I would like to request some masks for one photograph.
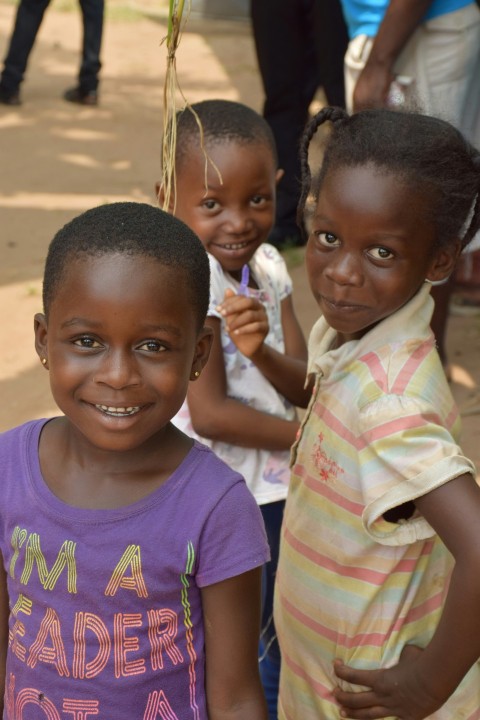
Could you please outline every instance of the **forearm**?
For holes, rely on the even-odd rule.
[[[383,107],[388,103],[389,90],[395,75],[395,64],[399,56],[424,16],[432,0],[390,0],[386,13],[375,37],[366,63],[356,82],[352,99],[354,111],[359,111],[370,108]]]
[[[217,402],[212,402],[207,406],[196,408],[194,403],[189,402],[191,418],[194,429],[200,436],[213,440],[229,443],[239,446],[273,451],[289,449],[294,442],[299,426],[299,422],[286,420],[264,412],[259,411],[237,400],[227,397]]]
[[[422,682],[431,692],[440,694],[444,700],[452,693],[471,666],[480,656],[480,575],[478,571],[480,564],[480,528],[477,521],[480,511],[480,488],[470,473],[464,473],[415,500],[417,508],[437,533],[455,560],[447,595],[441,617],[430,642],[421,655],[415,675],[422,678]]]
[[[445,605],[439,624],[431,641],[419,658],[417,667],[418,677],[434,698],[438,697],[443,703],[454,691],[468,671],[480,656],[480,574],[471,572],[471,568],[479,566],[480,559],[478,557],[476,565],[461,560],[457,563],[453,572]]]
[[[238,703],[227,709],[217,708],[209,708],[208,714],[209,720],[267,720],[267,711],[262,689],[259,683],[257,692],[243,701]]]
[[[258,662],[258,643],[260,628],[261,604],[261,568],[258,567],[241,575],[202,589],[202,598],[204,613],[206,660],[206,694],[209,720],[267,720],[267,710],[259,675]]]
[[[431,626],[432,620],[427,617],[419,620],[423,628],[431,627],[432,638],[426,647],[421,649],[413,639],[400,650],[398,663],[392,667],[374,670],[360,670],[338,663],[334,669],[338,677],[354,685],[370,688],[369,692],[335,690],[335,695],[347,717],[362,717],[355,714],[355,708],[364,707],[382,711],[372,717],[427,718],[446,703],[468,671],[480,657],[480,577],[478,570],[480,563],[480,527],[478,523],[480,512],[480,489],[469,471],[415,499],[417,509],[435,531],[455,560],[455,564],[441,615],[436,628]],[[447,579],[440,575],[437,580],[430,578],[430,593],[436,593],[429,601],[430,609],[438,607]]]
[[[4,703],[5,682],[6,680],[6,664],[4,658],[0,657],[0,662],[2,665],[0,672],[0,717],[3,717]]]
[[[365,67],[367,70],[374,66],[381,66],[391,70],[395,62],[415,30],[418,26],[433,0],[391,0],[384,18],[375,37],[371,51]]]
[[[274,386],[276,390],[294,405],[306,409],[311,396],[311,386],[305,387],[307,368],[307,362],[281,353],[264,343],[257,353],[251,357],[252,361],[268,381]]]

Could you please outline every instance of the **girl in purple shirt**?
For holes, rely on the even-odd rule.
[[[266,720],[266,709],[258,673],[257,651],[260,619],[260,577],[269,553],[260,512],[242,477],[231,470],[206,447],[186,436],[169,422],[184,401],[189,382],[197,380],[208,359],[212,335],[204,325],[209,296],[209,264],[200,240],[180,220],[145,204],[117,203],[90,210],[70,222],[54,237],[47,256],[43,290],[44,313],[35,315],[36,351],[49,374],[53,395],[63,415],[49,420],[36,420],[0,435],[1,494],[0,529],[0,682],[4,719],[63,718],[110,720]]]

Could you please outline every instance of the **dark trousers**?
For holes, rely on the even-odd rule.
[[[1,79],[1,87],[8,92],[17,92],[20,84],[23,79],[30,53],[32,49],[46,9],[51,0],[20,0],[8,51],[4,63],[4,68]],[[104,7],[104,0],[79,0],[83,24],[83,36],[82,59],[79,74],[79,87],[86,92],[98,89],[98,74],[101,67],[100,54],[103,27]]]
[[[280,651],[273,619],[273,604],[275,580],[278,562],[282,519],[285,505],[285,501],[279,501],[260,506],[270,547],[271,559],[264,567],[263,571],[262,586],[263,595],[262,600],[262,625],[259,652],[259,664],[260,674],[268,708],[269,720],[277,720],[277,711],[280,665]]]
[[[308,109],[318,88],[322,85],[329,104],[344,107],[345,103],[343,71],[343,61],[348,41],[347,31],[339,0],[251,0],[251,17],[258,64],[265,94],[263,114],[272,129],[276,141],[280,167],[286,172],[278,186],[277,197],[276,232],[285,235],[298,235],[296,220],[296,210],[300,193],[300,177],[299,144],[308,116]]]

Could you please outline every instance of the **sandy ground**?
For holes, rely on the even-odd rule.
[[[48,9],[32,55],[22,93],[24,104],[19,108],[0,107],[0,306],[3,310],[0,332],[0,432],[33,417],[51,416],[57,412],[48,388],[48,375],[41,367],[33,348],[32,322],[34,313],[41,310],[41,276],[46,249],[54,233],[66,222],[87,208],[109,201],[126,200],[154,202],[154,185],[159,176],[159,148],[161,133],[161,103],[166,51],[161,42],[166,30],[161,14],[151,14],[162,3],[149,0],[118,9],[118,0],[111,0],[104,38],[101,104],[98,108],[79,108],[60,99],[64,89],[75,83],[81,32],[79,13],[62,11],[58,0]],[[262,91],[248,22],[191,19],[182,39],[177,62],[182,90],[189,101],[218,97],[242,101],[260,111],[262,102]],[[452,389],[463,412],[463,450],[480,466],[480,318],[450,317],[448,345],[453,374]],[[307,287],[301,250],[290,255],[296,310],[307,334],[316,316],[316,309]],[[4,56],[14,14],[14,5],[0,0],[0,58]]]

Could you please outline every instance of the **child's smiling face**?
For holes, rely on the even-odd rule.
[[[198,317],[192,308],[192,298],[186,286],[186,274],[149,257],[117,254],[108,254],[98,257],[81,256],[72,260],[50,305],[47,323],[43,316],[36,316],[36,334],[37,350],[41,357],[47,357],[52,391],[55,401],[77,432],[95,448],[111,451],[125,451],[137,449],[162,431],[182,405],[188,385],[196,370],[201,370],[208,354],[211,339],[207,331],[198,329]]]
[[[249,262],[261,243],[265,242],[274,223],[276,183],[279,175],[276,169],[272,151],[266,143],[225,141],[207,145],[206,151],[210,160],[207,173],[207,189],[205,183],[205,157],[199,148],[193,145],[186,158],[177,170],[176,199],[175,216],[182,220],[197,234],[207,251],[217,259],[225,270],[235,275],[240,273],[243,265]]]
[[[456,258],[457,249],[456,245],[439,250],[436,246],[436,233],[427,197],[413,190],[399,176],[370,165],[345,167],[329,171],[322,184],[314,216],[306,254],[307,269],[313,293],[326,320],[345,340],[358,339],[379,322],[392,314],[412,298],[426,279],[436,281],[448,277]]]

